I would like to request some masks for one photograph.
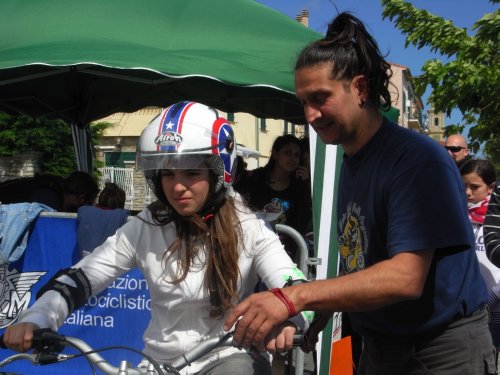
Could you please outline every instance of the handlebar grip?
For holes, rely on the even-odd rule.
[[[40,351],[61,352],[63,348],[61,341],[64,341],[64,337],[53,331],[49,329],[37,329],[33,333],[32,347]],[[4,342],[4,337],[3,333],[0,337],[0,349],[8,349]]]
[[[293,338],[293,346],[300,346],[302,345],[304,341],[304,337],[303,333],[298,333],[300,334],[295,334]]]
[[[51,353],[60,353],[64,347],[63,343],[65,340],[64,336],[61,335],[48,328],[38,329],[33,332],[32,347],[37,350],[46,352]]]

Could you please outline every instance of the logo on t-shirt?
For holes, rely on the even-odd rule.
[[[365,250],[367,243],[367,238],[366,229],[364,223],[364,216],[362,216],[360,207],[353,202],[350,202],[347,206],[346,212],[343,213],[339,221],[340,234],[338,238],[339,252],[341,256],[340,269],[340,274],[350,273],[357,270],[361,270],[365,268]]]
[[[286,212],[290,207],[290,203],[288,201],[277,198],[273,198],[270,203],[265,205],[262,211],[265,215],[264,220],[269,221],[286,222],[286,217],[284,216]]]

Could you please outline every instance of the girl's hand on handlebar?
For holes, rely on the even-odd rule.
[[[33,323],[20,323],[7,327],[3,337],[4,344],[9,348],[15,351],[20,352],[25,352],[31,349],[32,347],[33,331],[39,329],[37,325]]]
[[[321,313],[317,312],[314,319],[309,328],[304,336],[303,342],[300,348],[306,353],[310,352],[314,350],[318,341],[319,333],[325,328],[332,316],[332,313]]]
[[[292,322],[287,322],[282,325],[272,330],[272,331],[268,336],[266,340],[266,349],[271,353],[280,352],[280,353],[288,351],[293,348],[293,343],[294,335],[296,332],[296,327]]]

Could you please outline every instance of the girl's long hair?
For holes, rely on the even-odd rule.
[[[177,237],[164,254],[163,261],[165,265],[170,257],[177,255],[180,268],[179,274],[174,276],[169,275],[167,282],[177,284],[185,280],[192,267],[199,250],[205,246],[207,250],[204,280],[204,286],[209,294],[212,307],[209,315],[214,318],[222,318],[225,312],[232,307],[238,300],[238,279],[239,275],[238,260],[238,246],[242,233],[241,226],[238,218],[234,198],[226,197],[223,202],[213,213],[214,215],[205,221],[203,217],[197,214],[187,217],[178,216],[165,198],[166,207],[169,214],[161,216],[161,210],[153,211],[153,217],[157,223],[163,223],[174,222],[177,232]],[[216,176],[210,173],[211,178],[210,187],[215,186]]]

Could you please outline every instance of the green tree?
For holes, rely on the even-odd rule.
[[[499,10],[486,14],[474,23],[470,31],[456,26],[450,21],[415,7],[411,4],[402,0],[382,0],[383,17],[391,20],[406,37],[406,46],[411,44],[419,48],[427,47],[443,56],[446,61],[435,59],[427,61],[422,68],[423,73],[414,80],[417,95],[422,96],[429,84],[433,90],[429,98],[435,109],[450,115],[452,110],[457,109],[461,111],[463,119],[461,123],[452,125],[447,129],[447,133],[464,130],[468,126],[471,149],[476,153],[483,142],[485,155],[500,166],[500,129],[499,124],[500,102],[500,77],[499,54],[500,16]],[[490,0],[495,5],[499,0]]]
[[[11,156],[15,153],[34,151],[40,151],[44,153],[42,164],[43,171],[61,176],[66,176],[76,169],[75,154],[70,126],[65,122],[61,120],[48,120],[44,118],[34,118],[24,115],[11,115],[4,113],[0,113],[0,156]],[[91,128],[91,135],[93,144],[96,144],[105,131],[112,124],[104,123],[96,123]]]

